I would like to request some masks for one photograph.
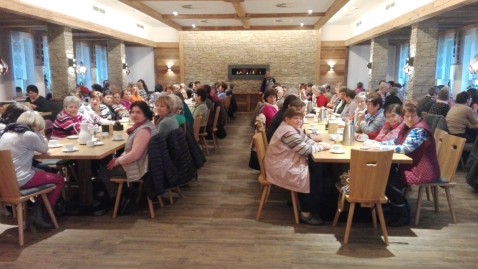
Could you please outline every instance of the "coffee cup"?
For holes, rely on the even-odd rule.
[[[317,125],[313,124],[311,124],[310,129],[311,129],[311,133],[314,134],[318,133],[317,132]]]
[[[331,147],[331,151],[335,152],[339,152],[342,151],[342,147],[339,145],[334,145]]]
[[[90,147],[94,147],[94,141],[90,140],[86,142],[86,146],[92,148]]]
[[[72,144],[65,144],[64,147],[64,149],[68,151],[72,151],[74,149],[74,145]]]
[[[358,139],[356,140],[361,141],[366,141],[368,139],[368,135],[366,134],[360,134],[359,136],[358,134]]]
[[[51,147],[58,147],[59,143],[59,141],[57,140],[49,140],[48,145]]]

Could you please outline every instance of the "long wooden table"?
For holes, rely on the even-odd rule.
[[[347,146],[340,144],[336,144],[339,145],[344,149],[345,153],[341,153],[339,154],[333,153],[329,150],[318,152],[312,154],[312,158],[314,162],[323,163],[350,163],[351,157],[351,149],[361,149],[363,146],[363,142],[355,141],[352,146]],[[332,147],[336,143],[331,139],[331,135],[325,130],[325,123],[319,123],[313,122],[313,120],[309,118],[308,123],[305,123],[303,127],[306,133],[310,133],[311,132],[309,128],[310,126],[316,124],[318,132],[322,137],[324,142],[330,143]],[[404,154],[394,153],[392,161],[394,163],[400,163],[404,164],[414,162],[411,158]]]
[[[44,154],[36,155],[36,160],[47,159],[77,160],[78,170],[79,198],[81,206],[88,206],[93,204],[92,175],[92,169],[91,160],[99,160],[111,155],[117,151],[125,147],[127,135],[124,130],[123,137],[125,139],[118,141],[113,141],[112,136],[103,138],[98,142],[102,142],[105,144],[92,147],[88,147],[85,145],[79,145],[76,139],[72,139],[64,138],[59,140],[59,144],[63,145],[68,144],[72,144],[79,150],[72,152],[63,152],[64,147],[54,148],[49,148],[48,152]]]

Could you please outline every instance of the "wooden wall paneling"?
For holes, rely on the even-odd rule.
[[[336,41],[325,41],[321,42],[320,53],[319,72],[319,83],[321,84],[328,83],[332,85],[336,83],[341,82],[345,83],[346,79],[346,73],[348,49],[344,44],[344,42]],[[329,64],[334,63],[334,71],[329,71]]]
[[[155,65],[155,78],[156,84],[160,84],[164,86],[163,87],[169,84],[174,84],[180,82],[182,82],[180,76],[181,71],[179,57],[180,59],[178,43],[166,43],[164,44],[159,44],[159,46],[154,49]],[[172,71],[168,72],[168,65],[173,63]]]

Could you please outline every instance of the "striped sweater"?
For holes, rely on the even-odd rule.
[[[82,122],[86,121],[82,114],[78,113],[77,116],[73,117],[67,114],[63,109],[58,115],[53,125],[53,129],[51,139],[60,139],[71,135],[75,135],[79,133],[81,121]]]

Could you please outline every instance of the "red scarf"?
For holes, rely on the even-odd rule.
[[[146,123],[148,119],[147,119],[142,122],[136,123],[126,131],[128,135],[130,135],[139,127]]]

